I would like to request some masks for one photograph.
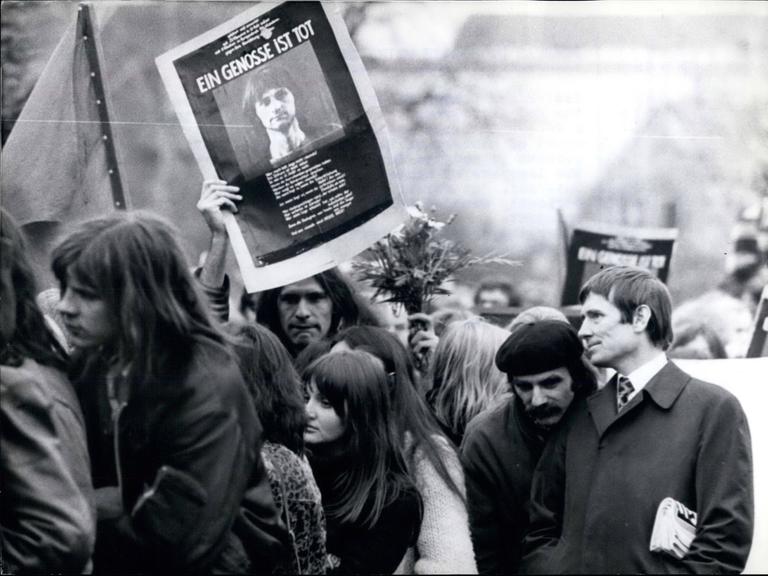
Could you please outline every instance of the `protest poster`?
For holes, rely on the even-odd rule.
[[[236,217],[226,216],[227,229],[246,289],[251,292],[284,285],[322,271],[354,256],[398,226],[406,216],[394,176],[383,118],[364,69],[336,6],[315,2],[290,2],[257,6],[157,57],[156,63],[204,178],[219,178],[239,187],[243,197]]]
[[[618,265],[635,266],[648,269],[666,283],[675,240],[677,236],[677,230],[672,228],[634,228],[591,223],[577,226],[573,230],[567,252],[567,265],[565,282],[561,304],[565,306],[578,304],[578,295],[581,287],[589,278],[603,268]]]

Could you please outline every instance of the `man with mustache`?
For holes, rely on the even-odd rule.
[[[746,417],[737,399],[722,388],[692,378],[666,359],[665,351],[672,340],[670,295],[663,283],[649,272],[638,268],[616,266],[602,270],[587,281],[580,294],[583,320],[579,333],[589,358],[596,366],[613,368],[618,373],[602,389],[588,398],[577,401],[545,449],[532,482],[530,526],[524,542],[525,554],[521,568],[528,573],[587,574],[738,573],[744,570],[751,545],[754,520],[751,445]],[[650,551],[658,507],[669,497],[697,515],[694,531],[675,530],[670,538],[659,538],[661,549]],[[686,510],[675,505],[677,523]]]
[[[481,574],[517,573],[521,556],[522,540],[528,525],[529,496],[532,475],[548,438],[575,398],[589,394],[596,389],[595,375],[582,358],[583,348],[576,332],[565,320],[542,320],[535,322],[525,322],[515,327],[496,355],[496,366],[507,375],[515,396],[503,404],[479,415],[468,426],[461,449],[461,457],[465,472],[470,526],[478,569]]]

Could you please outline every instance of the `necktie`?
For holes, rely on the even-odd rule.
[[[617,385],[617,405],[619,412],[629,402],[630,396],[634,390],[634,387],[629,379],[623,375],[619,375]]]

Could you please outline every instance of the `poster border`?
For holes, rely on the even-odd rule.
[[[276,263],[257,267],[247,246],[240,226],[232,212],[224,212],[224,221],[246,290],[250,292],[258,292],[292,283],[329,269],[365,250],[374,242],[392,231],[404,222],[407,217],[404,198],[400,189],[385,121],[366,71],[336,5],[329,7],[317,1],[330,26],[377,142],[388,183],[392,204],[379,214],[348,232],[306,251]],[[285,3],[272,2],[250,8],[194,38],[175,47],[156,58],[155,62],[182,128],[205,180],[218,179],[218,174],[208,152],[188,98],[174,65],[176,60],[216,40],[236,28]],[[340,253],[348,256],[340,260],[336,255]]]

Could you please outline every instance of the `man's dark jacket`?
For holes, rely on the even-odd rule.
[[[521,554],[522,540],[528,525],[529,499],[532,475],[543,449],[545,439],[525,415],[518,401],[512,397],[508,402],[481,414],[470,422],[464,437],[460,455],[465,474],[471,533],[478,569],[481,574],[517,573]]]
[[[102,358],[84,366],[76,380],[86,422],[94,483],[98,493],[113,498],[112,493],[102,489],[119,486],[118,503],[101,498],[96,544],[95,569],[102,572],[194,573],[262,571],[264,565],[250,566],[254,559],[258,560],[281,546],[277,513],[259,452],[261,445],[261,426],[239,369],[230,353],[222,346],[203,337],[189,349],[185,360],[165,366],[163,373],[146,384],[144,393],[131,398],[118,411],[107,395]],[[278,537],[267,534],[274,526]]]

